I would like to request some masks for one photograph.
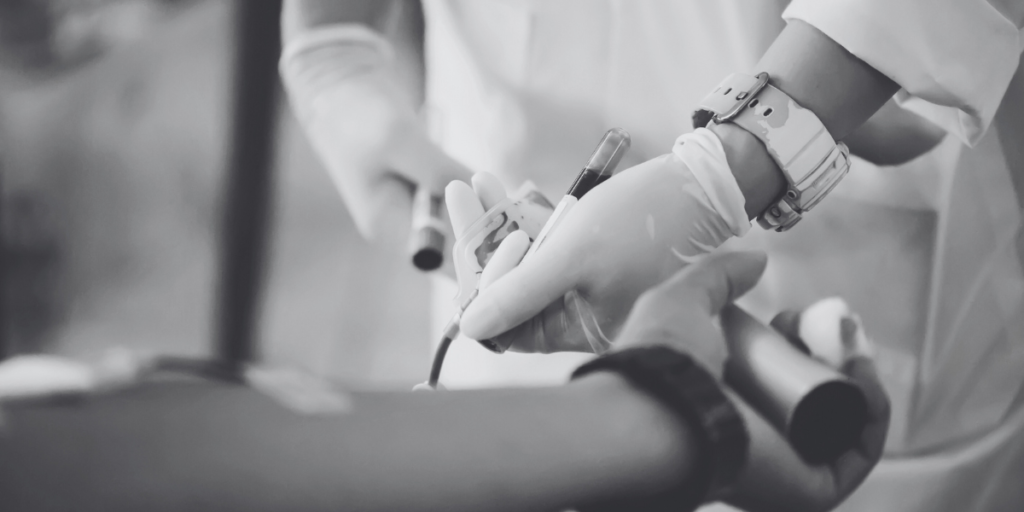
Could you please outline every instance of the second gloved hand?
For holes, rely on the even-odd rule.
[[[375,32],[358,25],[334,25],[309,29],[294,36],[285,44],[280,63],[280,71],[291,105],[311,142],[340,191],[357,227],[364,236],[371,237],[385,230],[392,231],[391,218],[407,226],[413,187],[428,187],[437,195],[442,195],[445,185],[453,180],[469,181],[471,172],[448,156],[429,139],[417,115],[411,95],[404,90],[397,79],[391,45]]]
[[[711,131],[702,129],[678,138],[672,152],[623,171],[585,195],[538,251],[483,290],[462,316],[462,331],[469,337],[523,352],[585,351],[601,352],[609,348],[639,295],[729,239],[750,229],[741,192],[730,172],[720,140]]]

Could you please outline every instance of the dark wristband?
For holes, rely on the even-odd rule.
[[[697,440],[698,450],[697,470],[693,479],[666,493],[637,500],[605,502],[584,507],[584,512],[602,512],[623,511],[676,512],[694,510],[705,502],[710,492],[733,483],[745,463],[750,439],[741,417],[719,385],[717,379],[688,355],[663,345],[633,348],[606,354],[579,367],[572,375],[573,380],[597,371],[612,371],[621,375],[637,388],[655,399],[667,408],[692,431]]]

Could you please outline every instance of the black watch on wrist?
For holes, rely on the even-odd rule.
[[[736,479],[746,460],[749,442],[749,437],[742,417],[721,388],[716,378],[688,355],[664,345],[655,345],[627,349],[603,355],[583,365],[572,373],[573,380],[597,371],[610,371],[618,373],[639,389],[651,396],[670,410],[693,431],[698,440],[699,458],[695,479],[686,485],[664,494],[639,501],[608,503],[585,507],[585,512],[626,511],[649,512],[694,510],[703,503],[711,492],[732,484]]]

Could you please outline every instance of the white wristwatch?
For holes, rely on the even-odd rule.
[[[764,143],[770,155],[782,170],[788,183],[784,196],[758,216],[758,223],[764,228],[785,231],[794,225],[825,196],[829,193],[849,170],[849,151],[845,143],[836,143],[823,124],[811,111],[800,106],[786,94],[769,84],[769,75],[763,72],[753,77],[741,74],[732,74],[722,81],[715,90],[702,100],[699,109],[693,113],[693,127],[704,127],[710,122],[720,123],[731,122],[748,131]]]

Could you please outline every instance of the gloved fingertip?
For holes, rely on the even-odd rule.
[[[501,309],[484,291],[479,295],[463,313],[461,321],[461,330],[467,337],[477,340],[491,338],[509,329],[508,320],[502,313]]]
[[[799,338],[799,329],[801,312],[792,310],[785,310],[776,315],[770,322],[770,326],[780,333],[790,344],[806,355],[811,356],[810,348]]]
[[[840,330],[844,349],[848,357],[859,356],[869,359],[873,359],[875,355],[875,349],[874,345],[866,333],[859,315],[851,314],[841,320]]]
[[[364,240],[371,242],[375,240],[377,236],[377,233],[371,221],[364,219],[359,219],[353,216],[352,220],[355,225],[356,229]]]
[[[468,227],[485,213],[484,209],[475,193],[469,184],[459,181],[454,181],[445,186],[445,200],[453,231],[457,236],[461,236]]]
[[[517,266],[530,247],[530,238],[522,229],[512,232],[501,242],[482,272],[478,286],[482,291]]]
[[[472,194],[473,191],[469,184],[461,181],[451,181],[445,187],[445,196],[446,200],[455,195],[455,199],[460,195],[468,193]]]
[[[486,211],[503,200],[507,197],[507,193],[504,187],[498,178],[490,173],[483,172],[479,172],[474,174],[471,180],[473,188]]]

